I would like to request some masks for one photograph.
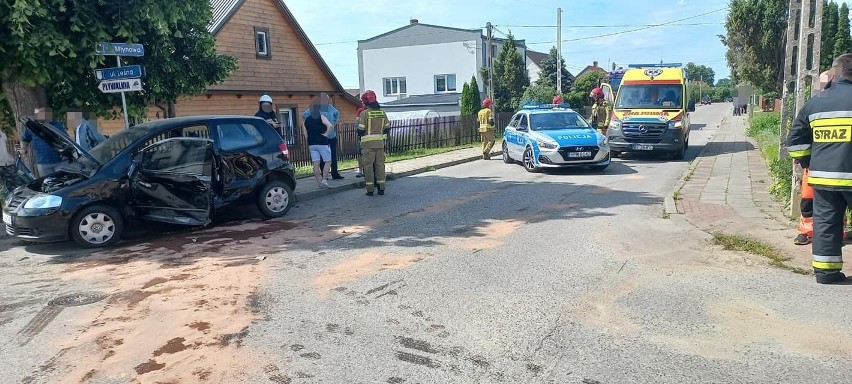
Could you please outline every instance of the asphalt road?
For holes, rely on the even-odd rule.
[[[302,203],[284,220],[260,221],[241,211],[234,214],[240,220],[205,230],[130,240],[119,249],[90,254],[73,250],[72,245],[26,246],[7,240],[0,260],[0,372],[15,382],[123,382],[426,383],[752,383],[852,383],[852,312],[849,286],[817,286],[812,279],[772,267],[758,257],[724,251],[708,243],[708,236],[676,216],[664,217],[661,201],[729,111],[730,104],[703,106],[693,114],[693,133],[687,162],[633,157],[618,160],[602,174],[584,170],[533,174],[498,160],[480,161],[393,181],[386,196],[368,197],[356,190]],[[47,302],[73,292],[100,292],[94,303],[70,307]]]

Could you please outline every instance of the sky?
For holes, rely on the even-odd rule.
[[[570,72],[575,75],[596,60],[601,67],[610,68],[611,61],[619,64],[673,62],[702,64],[714,69],[717,80],[729,76],[724,47],[717,36],[725,34],[724,24],[729,0],[561,0],[374,0],[362,2],[347,0],[284,0],[288,7],[345,88],[358,88],[357,42],[408,25],[411,18],[416,18],[421,23],[460,28],[483,28],[488,21],[496,27],[495,36],[502,37],[511,32],[518,39],[525,39],[528,49],[546,53],[556,42],[556,8],[562,7],[562,55]],[[663,24],[668,24],[651,28],[646,25]]]

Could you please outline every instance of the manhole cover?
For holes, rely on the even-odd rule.
[[[69,307],[86,305],[94,303],[104,299],[109,295],[96,292],[80,292],[59,297],[50,301],[47,305],[52,306],[58,306]]]

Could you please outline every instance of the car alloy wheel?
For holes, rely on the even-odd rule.
[[[531,148],[527,148],[524,153],[523,156],[523,162],[525,169],[529,172],[535,172],[538,170],[537,169],[533,161],[533,153]]]
[[[504,141],[502,145],[502,156],[504,163],[509,164],[513,163],[513,159],[509,155],[507,143]]]

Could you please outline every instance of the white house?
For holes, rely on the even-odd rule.
[[[526,62],[527,70],[532,83],[539,79],[539,74],[542,68],[542,61],[546,59],[550,55],[547,53],[543,53],[530,50],[526,50]]]
[[[372,89],[376,92],[379,102],[384,103],[404,99],[410,96],[435,95],[446,95],[440,100],[445,104],[454,96],[457,104],[464,83],[469,81],[475,75],[481,92],[485,92],[485,85],[479,69],[486,67],[487,40],[481,29],[463,29],[423,24],[412,18],[409,25],[368,39],[359,41],[357,50],[359,69],[360,90]],[[493,56],[498,54],[503,43],[502,39],[492,38]],[[524,40],[517,40],[517,46],[522,56],[526,58],[526,49]],[[426,105],[411,105],[410,108],[421,109],[433,109]],[[411,103],[400,103],[407,106]],[[430,98],[421,98],[425,101]]]

